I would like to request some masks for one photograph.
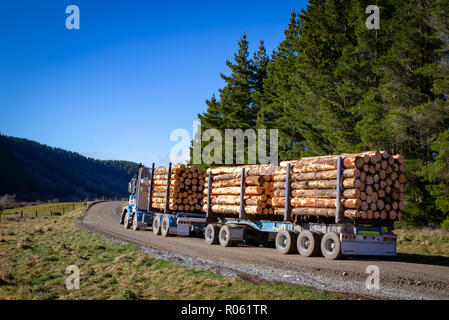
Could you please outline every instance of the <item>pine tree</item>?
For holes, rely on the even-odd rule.
[[[228,129],[235,129],[239,128],[245,130],[255,126],[255,120],[257,116],[257,111],[252,102],[251,92],[254,84],[254,67],[251,59],[249,59],[249,49],[246,34],[243,35],[238,44],[239,48],[234,57],[235,64],[227,60],[226,64],[231,71],[231,75],[221,74],[222,79],[226,82],[226,86],[219,90],[220,96],[221,109],[223,117],[224,127]]]
[[[225,87],[219,90],[220,98],[218,102],[214,97],[209,101],[206,102],[208,106],[207,111],[199,116],[203,132],[208,129],[217,129],[222,133],[222,137],[225,137],[224,133],[226,129],[241,129],[244,131],[251,128],[255,129],[257,124],[258,106],[255,104],[252,96],[253,92],[261,90],[263,81],[266,76],[266,66],[269,60],[263,42],[260,43],[259,49],[254,55],[254,61],[249,58],[249,44],[245,33],[238,43],[238,50],[234,55],[234,62],[228,61],[226,63],[232,73],[229,75],[221,74],[222,79],[226,82]],[[223,159],[225,159],[225,147],[223,144]],[[244,153],[247,155],[247,148]]]
[[[253,60],[254,74],[253,78],[254,78],[253,90],[262,94],[263,94],[263,83],[267,76],[267,68],[270,58],[267,54],[265,46],[264,41],[260,41],[259,49],[254,55]]]
[[[371,78],[376,81],[370,87],[355,110],[362,118],[357,124],[356,128],[361,138],[360,149],[385,149],[393,153],[403,153],[408,160],[407,209],[407,216],[416,221],[439,221],[443,216],[436,206],[436,184],[440,183],[428,175],[435,161],[435,155],[439,152],[433,148],[434,143],[449,126],[449,109],[444,95],[448,92],[448,86],[444,84],[448,69],[444,70],[447,62],[447,51],[444,52],[445,42],[447,47],[447,37],[441,36],[444,23],[433,14],[432,6],[436,7],[444,1],[431,4],[425,1],[395,1],[394,5],[390,3],[382,18],[381,30],[377,33],[360,32],[359,47],[365,49],[369,43],[373,49],[373,58],[368,60],[368,65],[372,73]]]
[[[290,97],[293,91],[293,87],[290,80],[295,71],[294,66],[297,55],[297,51],[294,47],[297,41],[298,37],[299,26],[296,13],[294,10],[291,15],[288,27],[285,31],[285,39],[272,54],[272,59],[267,66],[267,76],[263,84],[262,91],[253,93],[255,103],[259,106],[258,123],[258,127],[279,130],[279,154],[281,159],[290,159],[299,157],[304,148],[301,143],[304,139],[298,129],[298,124],[300,120],[293,116],[297,114],[297,111],[292,114],[288,112],[288,106],[290,103]]]
[[[200,114],[198,116],[200,121],[203,128],[214,128],[221,129],[223,125],[223,114],[221,110],[221,106],[220,102],[218,102],[215,96],[215,94],[214,93],[212,97],[210,100],[206,100],[206,103],[208,107],[206,113]]]
[[[235,63],[227,62],[232,72],[230,76],[221,75],[227,84],[220,92],[220,101],[210,100],[207,113],[200,117],[205,126],[220,126],[224,128],[263,128],[280,130],[279,153],[282,161],[310,155],[320,155],[381,149],[394,153],[403,153],[407,159],[407,216],[414,222],[442,222],[449,214],[448,142],[449,136],[449,2],[445,0],[391,0],[375,1],[381,11],[381,30],[366,29],[366,8],[373,3],[369,0],[310,0],[308,7],[299,14],[293,11],[284,38],[269,59],[262,42],[252,61],[248,57],[248,44],[244,35],[240,41]],[[449,225],[449,217],[445,225]]]
[[[253,59],[254,69],[254,82],[253,86],[252,97],[255,109],[257,115],[256,124],[257,128],[266,128],[263,118],[264,118],[264,114],[257,102],[258,97],[262,97],[264,94],[263,84],[267,77],[267,67],[270,61],[270,58],[267,54],[265,46],[263,41],[260,41],[259,49],[254,55]]]

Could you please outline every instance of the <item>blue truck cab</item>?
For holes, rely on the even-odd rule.
[[[139,230],[141,228],[151,226],[155,215],[149,211],[149,175],[150,173],[148,168],[144,168],[143,165],[140,165],[137,179],[135,178],[130,181],[128,186],[128,190],[130,194],[128,204],[123,207],[119,222],[127,229]]]
[[[153,179],[152,174],[155,169],[155,163],[151,168],[147,168],[142,165],[139,166],[139,170],[138,177],[133,179],[129,182],[128,189],[130,194],[128,204],[123,207],[119,222],[127,229],[139,230],[140,228],[152,227],[153,233],[167,237],[174,235],[183,236],[201,235],[206,227],[205,214],[201,213],[170,212],[168,205],[163,213],[152,209],[152,199]],[[168,184],[170,181],[171,163],[170,165],[170,171],[167,177]],[[169,197],[168,190],[166,197]]]

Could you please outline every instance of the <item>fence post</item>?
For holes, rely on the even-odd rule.
[[[62,213],[64,216],[65,212],[65,208],[63,206],[63,210],[61,211],[63,211]]]
[[[21,219],[23,219],[23,211],[21,211]]]
[[[38,211],[36,209],[35,213],[35,217],[38,218]]]

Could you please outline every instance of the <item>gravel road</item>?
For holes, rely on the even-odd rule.
[[[122,202],[103,202],[92,205],[78,223],[81,228],[114,240],[138,245],[146,252],[154,256],[178,264],[204,270],[210,270],[218,274],[235,276],[257,283],[261,281],[288,282],[333,292],[341,293],[349,299],[374,299],[378,298],[397,299],[449,299],[449,259],[407,255],[389,258],[356,257],[335,261],[331,261],[321,257],[305,258],[298,255],[281,255],[275,249],[258,247],[243,246],[228,248],[217,246],[208,246],[202,238],[165,237],[157,236],[147,230],[136,231],[126,230],[119,223]],[[365,288],[365,282],[369,275],[365,271],[369,265],[377,265],[380,270],[380,290],[369,290]]]

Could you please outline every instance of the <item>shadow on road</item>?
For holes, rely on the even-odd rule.
[[[349,257],[346,259],[351,260],[376,261],[380,261],[387,262],[389,261],[394,262],[401,262],[408,263],[421,264],[441,266],[449,266],[449,257],[441,256],[434,256],[414,254],[404,254],[400,253],[393,257],[381,257],[361,256],[357,256]]]

